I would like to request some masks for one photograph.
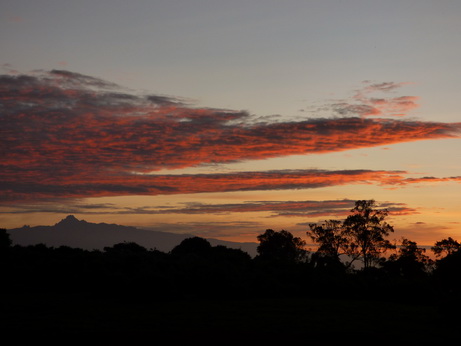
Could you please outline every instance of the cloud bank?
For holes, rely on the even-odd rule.
[[[339,105],[344,116],[337,118],[311,118],[301,121],[256,122],[248,112],[206,108],[194,108],[178,98],[156,95],[139,94],[98,78],[67,71],[54,70],[49,72],[41,71],[29,74],[0,75],[0,189],[3,201],[61,197],[72,198],[140,194],[161,194],[307,188],[356,183],[380,183],[398,185],[414,183],[389,171],[297,171],[241,172],[229,174],[201,175],[145,175],[155,170],[182,168],[212,163],[224,163],[280,157],[291,155],[324,153],[421,140],[460,137],[461,123],[445,123],[373,118],[366,116],[383,114],[382,110],[395,108],[399,111],[415,107],[414,99],[408,96],[380,99],[367,97],[373,89],[388,93],[399,85],[395,83],[370,84],[353,98],[361,102],[355,111],[348,111],[352,104]],[[366,110],[363,106],[375,107],[379,112],[370,109]],[[422,178],[433,181],[441,178]]]

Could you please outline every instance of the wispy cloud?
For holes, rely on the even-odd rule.
[[[312,118],[301,121],[260,122],[247,112],[239,111],[192,107],[182,99],[161,95],[142,95],[101,79],[63,70],[56,70],[49,72],[39,71],[29,74],[6,74],[0,76],[0,188],[3,200],[60,197],[75,197],[141,194],[161,194],[299,188],[307,188],[352,183],[369,183],[383,180],[387,181],[396,173],[376,171],[347,171],[259,172],[212,175],[184,176],[161,175],[149,176],[141,174],[167,168],[182,168],[211,163],[226,163],[244,160],[255,160],[299,154],[323,153],[412,141],[458,137],[461,132],[461,123],[446,123],[358,117],[324,118]],[[389,92],[397,88],[395,83],[370,84],[355,96],[358,101],[373,90]],[[409,96],[391,98],[385,102],[386,106],[411,107],[413,101]],[[381,100],[369,98],[368,105],[380,106]]]
[[[4,201],[14,200],[42,199],[59,197],[64,198],[75,198],[124,195],[160,195],[217,192],[264,190],[297,189],[315,188],[348,184],[370,184],[389,180],[394,186],[399,180],[399,172],[391,171],[352,170],[333,171],[313,170],[277,170],[273,171],[220,173],[214,174],[189,174],[175,175],[114,173],[110,174],[97,174],[90,176],[85,172],[76,172],[72,174],[49,177],[45,180],[41,179],[37,176],[35,180],[26,174],[8,179],[6,175],[4,179],[0,180],[0,188]]]
[[[406,178],[400,177],[395,177],[395,179],[390,179],[383,183],[383,184],[395,187],[411,185],[412,184],[424,184],[437,183],[452,182],[461,183],[461,176],[441,177],[426,176],[422,177],[410,177]]]
[[[344,217],[350,214],[350,210],[354,207],[355,201],[347,199],[341,200],[333,200],[315,201],[311,200],[305,201],[265,201],[249,202],[233,204],[213,204],[193,203],[189,204],[182,208],[164,209],[157,212],[159,213],[199,214],[217,214],[239,212],[237,213],[252,212],[271,212],[270,217],[288,216],[295,217]],[[387,209],[391,215],[403,215],[418,214],[417,210],[409,207],[402,203],[391,203],[387,202],[379,205],[379,207]]]
[[[25,180],[21,178],[0,181],[0,191],[2,195],[0,201],[5,202],[11,201],[64,198],[75,198],[134,195],[164,195],[223,192],[276,190],[291,189],[308,189],[351,184],[372,184],[381,185],[392,189],[414,184],[441,182],[461,182],[461,177],[434,178],[436,177],[406,178],[404,171],[343,170],[336,171],[318,170],[288,170],[249,172],[242,172],[207,174],[112,174],[93,176],[90,181],[86,183],[87,175],[70,175],[66,177],[51,177],[44,181],[35,181]]]
[[[351,100],[344,100],[332,103],[330,106],[334,111],[343,116],[358,116],[362,117],[377,116],[381,117],[390,116],[407,116],[409,111],[418,107],[417,101],[419,97],[413,96],[404,96],[388,97],[388,93],[395,91],[406,83],[397,83],[391,82],[377,83],[363,82],[367,85],[357,91]]]
[[[150,225],[144,225],[142,228],[155,231],[176,233],[183,234],[190,234],[193,229],[193,234],[199,236],[207,238],[234,238],[228,240],[243,242],[247,241],[255,243],[257,234],[261,230],[263,230],[268,226],[258,222],[248,221],[227,221],[223,222],[210,220],[205,222],[182,222],[180,221],[168,223],[157,223]],[[236,234],[236,229],[239,232]]]
[[[353,207],[356,201],[348,199],[330,200],[316,201],[312,200],[298,201],[256,201],[237,203],[218,204],[202,203],[182,203],[175,207],[162,205],[137,207],[126,207],[108,203],[102,204],[92,204],[76,202],[64,204],[49,203],[33,204],[24,204],[10,205],[7,213],[12,214],[45,213],[100,215],[108,214],[115,215],[144,215],[177,214],[197,215],[201,214],[212,215],[225,215],[233,213],[253,213],[264,212],[270,217],[307,217],[311,218],[315,217],[342,218],[350,214],[350,211]],[[417,210],[409,207],[405,204],[401,203],[384,202],[379,204],[379,208],[385,208],[394,216],[418,214]]]

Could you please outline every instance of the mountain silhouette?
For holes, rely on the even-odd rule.
[[[37,226],[33,227],[27,226],[7,230],[14,245],[28,246],[29,245],[43,244],[55,247],[66,246],[88,250],[102,250],[115,244],[125,242],[134,242],[148,249],[155,249],[165,252],[169,252],[184,239],[195,236],[192,234],[179,234],[141,229],[135,227],[103,223],[93,223],[77,219],[73,214],[68,216],[52,226]],[[256,251],[257,243],[244,243],[224,241],[216,239],[206,238],[213,246],[220,245],[243,250],[253,257],[256,255]]]
[[[71,226],[71,227],[75,225],[79,225],[83,223],[87,223],[86,221],[82,220],[81,221],[77,219],[74,215],[69,215],[64,219],[63,219],[54,226],[64,227],[68,227]]]

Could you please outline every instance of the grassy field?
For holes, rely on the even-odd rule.
[[[120,344],[130,345],[153,344],[167,345],[194,341],[203,344],[221,345],[248,342],[258,345],[276,341],[281,344],[321,342],[327,345],[340,342],[346,345],[394,343],[437,343],[448,340],[451,335],[456,335],[455,324],[434,305],[401,304],[381,301],[307,299],[215,300],[194,299],[184,300],[130,300],[122,296],[111,299],[96,299],[76,297],[71,295],[50,296],[10,295],[2,298],[0,321],[2,335],[12,340],[4,345],[25,344],[41,341],[51,344],[87,344],[93,341],[101,345]]]

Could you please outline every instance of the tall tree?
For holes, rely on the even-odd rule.
[[[307,234],[315,243],[319,244],[317,254],[331,258],[339,259],[341,255],[347,255],[348,259],[343,261],[347,268],[356,260],[361,259],[365,268],[371,267],[380,261],[382,252],[383,253],[396,247],[385,239],[395,229],[384,220],[388,214],[387,210],[377,210],[375,200],[360,200],[355,202],[355,207],[351,210],[351,214],[343,222],[336,220],[329,220],[322,224],[310,224]]]
[[[342,222],[338,220],[329,220],[319,225],[314,223],[309,224],[309,229],[306,233],[315,243],[319,244],[319,246],[316,253],[321,256],[332,259],[336,261],[340,261],[340,255],[347,253],[348,243],[348,239],[345,234]]]
[[[348,240],[347,254],[351,257],[353,261],[359,258],[362,260],[365,269],[372,267],[381,260],[381,255],[390,249],[394,249],[395,245],[391,244],[389,240],[385,239],[390,233],[394,231],[393,227],[385,221],[388,214],[387,209],[380,210],[376,209],[377,206],[375,200],[360,200],[355,202],[355,207],[351,210],[351,214],[343,221],[344,233]]]

